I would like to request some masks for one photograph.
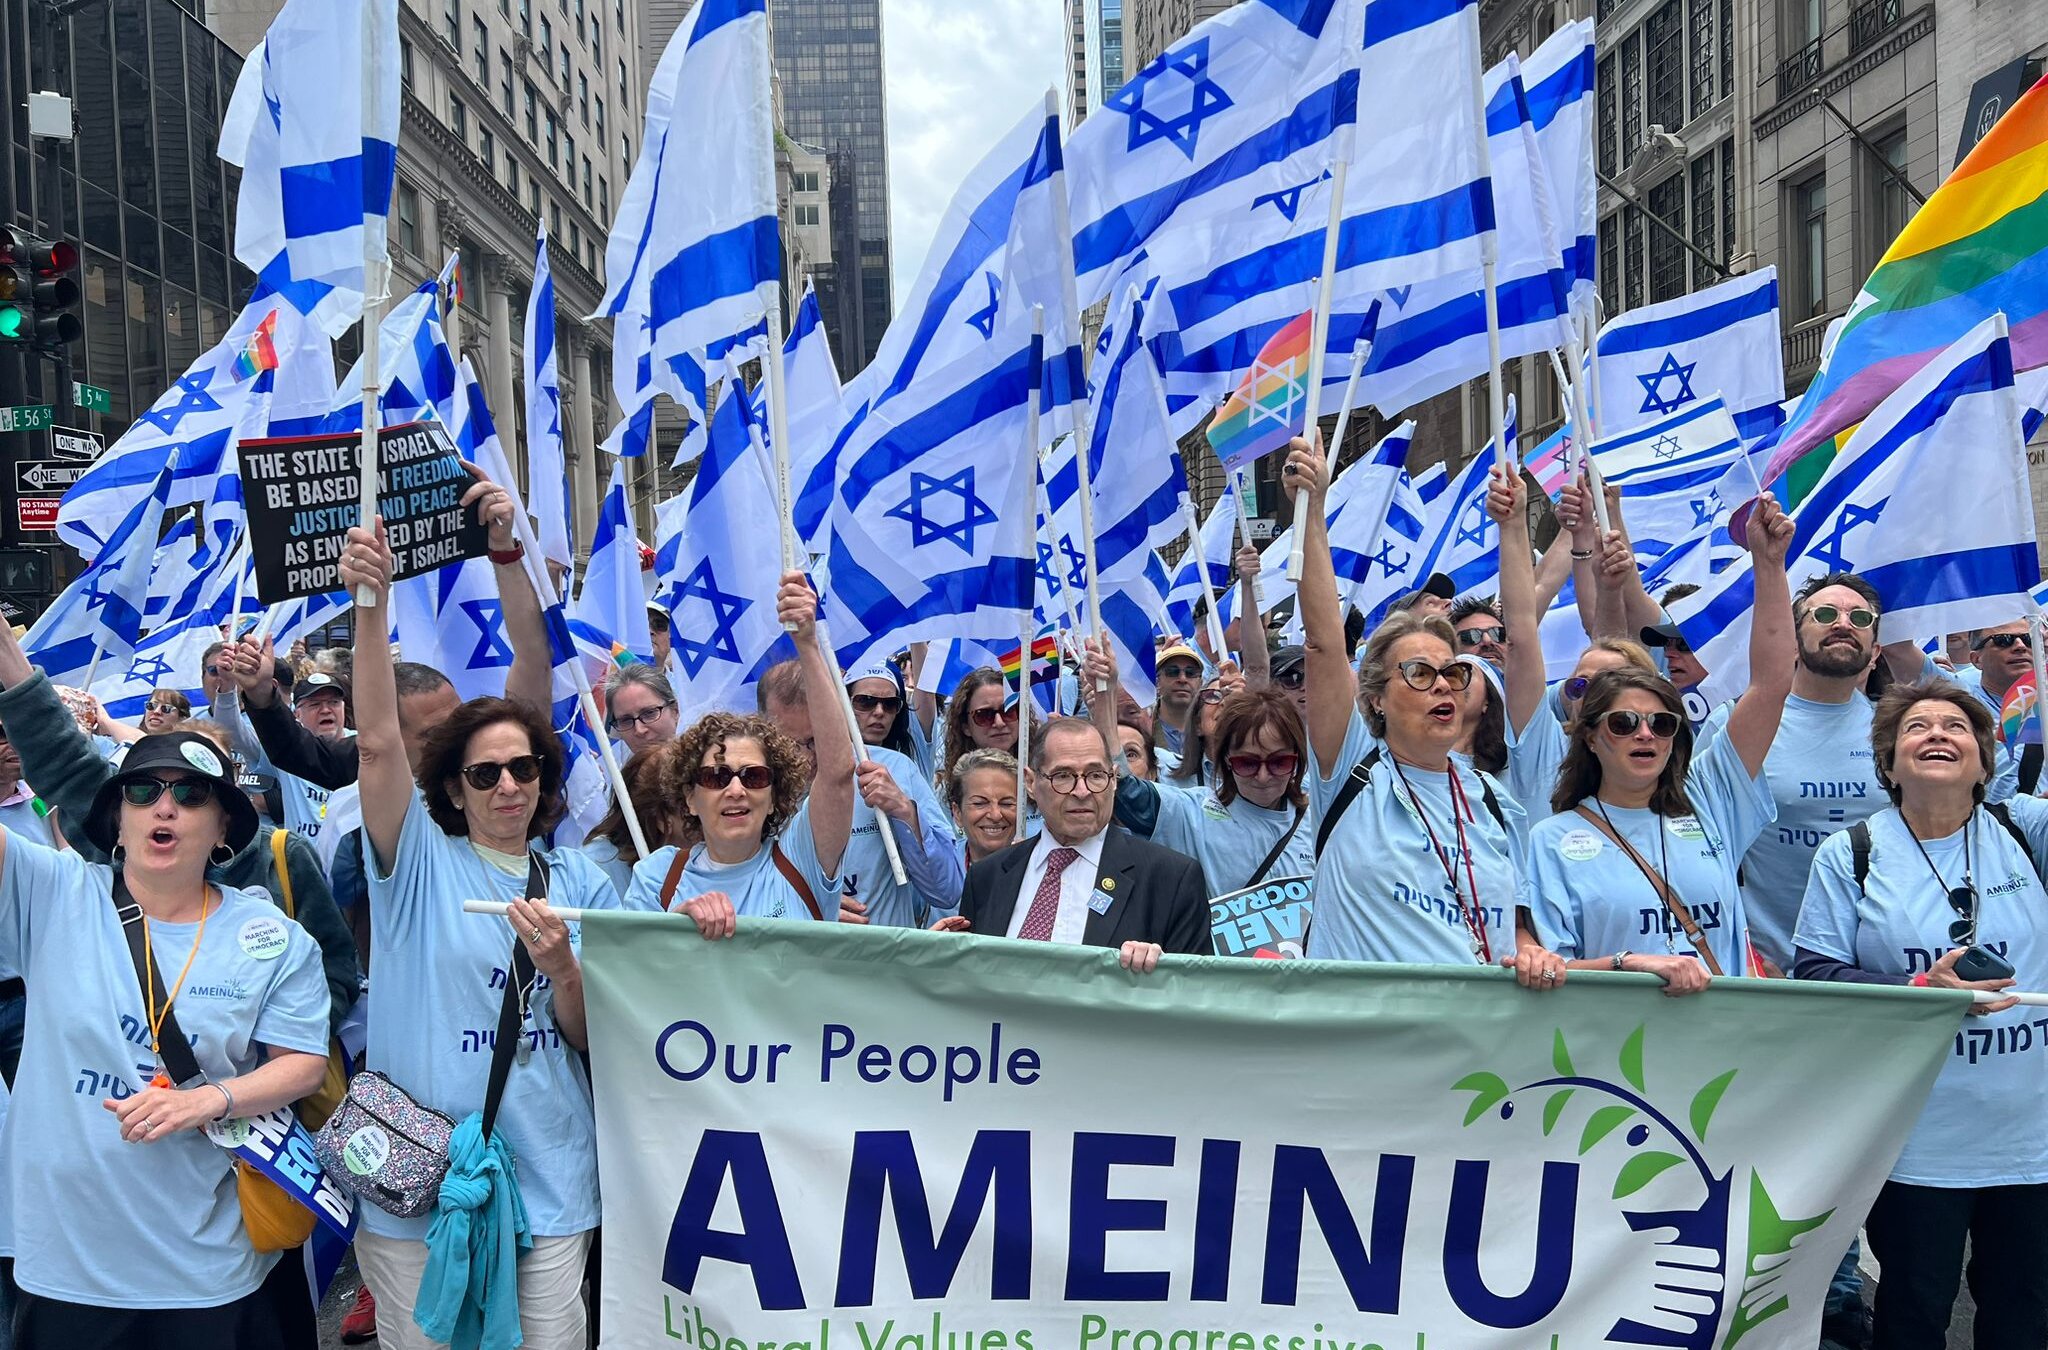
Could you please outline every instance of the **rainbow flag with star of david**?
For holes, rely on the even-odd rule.
[[[1277,331],[1261,349],[1241,383],[1218,408],[1205,434],[1226,472],[1233,472],[1284,446],[1304,430],[1311,357],[1313,313],[1304,313]]]
[[[2032,671],[2022,674],[2010,687],[2002,704],[1998,732],[2000,740],[2007,745],[2040,743],[2043,739],[2036,687]]]
[[[274,339],[278,315],[274,308],[253,331],[244,347],[234,358],[232,372],[235,382],[242,383],[263,372],[277,369],[279,364]]]

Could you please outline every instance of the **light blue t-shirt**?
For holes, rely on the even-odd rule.
[[[1264,881],[1311,876],[1315,868],[1314,847],[1317,817],[1304,811],[1296,828],[1296,809],[1284,803],[1276,809],[1258,807],[1239,795],[1226,806],[1218,801],[1213,787],[1190,792],[1138,782],[1138,787],[1151,792],[1157,804],[1156,822],[1150,837],[1152,842],[1198,859],[1211,897],[1233,894],[1253,884],[1252,875],[1280,839],[1293,828],[1288,843],[1265,874]]]
[[[1520,865],[1510,831],[1497,822],[1482,800],[1483,775],[1459,770],[1457,779],[1466,801],[1463,829],[1471,856],[1471,878],[1458,844],[1451,792],[1452,775],[1396,765],[1383,751],[1364,788],[1343,812],[1314,871],[1315,914],[1304,953],[1310,958],[1467,965],[1480,961],[1465,915],[1473,908],[1472,879],[1477,878],[1477,904],[1493,963],[1513,954]],[[1320,821],[1351,771],[1376,745],[1361,714],[1354,710],[1332,775],[1322,778],[1312,768],[1307,780],[1312,816]],[[1495,786],[1495,795],[1510,821],[1518,807]],[[1426,814],[1428,831],[1404,783],[1404,776]],[[1456,890],[1444,862],[1455,872]],[[1431,844],[1432,830],[1443,855]]]
[[[1505,779],[1508,790],[1538,821],[1549,814],[1558,774],[1568,748],[1568,739],[1551,700],[1545,699],[1537,708],[1513,745],[1509,747]]]
[[[622,899],[630,885],[632,874],[632,864],[621,858],[618,848],[609,838],[593,837],[585,841],[581,846],[583,853],[604,873]]]
[[[255,1291],[278,1258],[254,1252],[244,1228],[230,1156],[197,1131],[182,1131],[148,1145],[126,1143],[103,1099],[132,1097],[155,1074],[142,989],[111,899],[111,869],[9,834],[0,879],[0,957],[23,972],[29,991],[27,1030],[13,1100],[0,1141],[6,1181],[0,1219],[16,1259],[15,1278],[30,1293],[65,1302],[126,1308],[218,1307]],[[177,981],[196,940],[202,943],[174,999],[177,1022],[209,1079],[230,1079],[259,1067],[262,1046],[323,1055],[327,1048],[329,1003],[317,943],[258,891],[222,887],[205,924],[149,924],[152,951],[166,986]]]
[[[774,863],[770,847],[765,842],[748,861],[729,865],[713,862],[702,843],[692,846],[671,903],[680,903],[716,890],[728,895],[738,916],[811,921],[812,912]],[[823,921],[837,922],[838,886],[818,862],[806,804],[775,838],[783,853],[809,887]],[[667,845],[635,865],[623,906],[630,910],[661,911],[661,890],[678,848]]]
[[[1736,873],[1742,853],[1774,816],[1773,801],[1762,779],[1751,779],[1729,739],[1719,736],[1694,756],[1684,784],[1693,815],[1662,817],[1645,808],[1604,807],[1612,826],[1665,880],[1690,911],[1724,975],[1747,972],[1747,925]],[[1575,811],[1550,816],[1532,828],[1525,895],[1544,943],[1568,959],[1605,956],[1625,950],[1655,954],[1698,955],[1682,928],[1636,863]]]
[[[527,880],[487,863],[466,838],[446,835],[435,825],[415,790],[402,826],[393,866],[387,875],[370,857],[368,881],[375,963],[368,1028],[367,1062],[426,1105],[458,1121],[481,1109],[515,936],[505,919],[463,911],[467,899],[509,901],[523,896]],[[511,1068],[495,1128],[511,1147],[527,1219],[535,1236],[569,1236],[589,1230],[599,1222],[593,1105],[581,1060],[555,1027],[549,981],[537,974],[525,1024],[529,1058]],[[551,905],[560,908],[618,909],[619,895],[602,871],[578,848],[546,849]],[[398,1219],[375,1206],[362,1206],[362,1226],[384,1237],[423,1240],[429,1218]],[[570,940],[580,951],[580,926],[569,923]]]
[[[0,806],[0,826],[4,826],[12,835],[42,845],[55,847],[55,840],[47,817],[37,809],[37,798],[29,797],[19,801]],[[19,978],[22,973],[10,962],[0,957],[0,979]]]
[[[955,857],[951,816],[913,760],[883,747],[868,747],[868,757],[884,765],[917,810],[919,835],[915,838],[907,826],[893,828],[907,876],[903,884],[896,883],[880,837],[877,814],[856,792],[849,837],[838,871],[838,889],[865,903],[870,925],[890,927],[926,926],[930,918],[957,913],[963,876]]]
[[[1917,1124],[1890,1175],[1900,1183],[1949,1188],[2048,1183],[2048,1015],[2024,1004],[1995,1015],[1965,1018]],[[1898,812],[1889,807],[1870,817],[1871,847],[1868,878],[1860,892],[1854,876],[1851,841],[1846,832],[1832,836],[1817,851],[1796,930],[1798,946],[1874,973],[1909,975],[1924,972],[1952,947],[1947,932],[1955,917],[1945,890],[1961,883],[1965,870],[1965,831],[1924,842],[1925,860]],[[2018,990],[2048,988],[2048,893],[2015,840],[1982,810],[1967,825],[1972,879],[1978,892],[1978,940],[2014,965]],[[2039,858],[2048,858],[2048,802],[2016,797],[2008,808]]]

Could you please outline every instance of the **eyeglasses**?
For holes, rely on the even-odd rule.
[[[1845,610],[1833,605],[1816,605],[1808,611],[1809,617],[1825,626],[1831,626],[1846,615],[1851,626],[1858,630],[1869,630],[1875,625],[1878,615],[1868,608],[1858,607]]]
[[[1305,668],[1297,666],[1271,676],[1273,683],[1282,688],[1293,690],[1301,689],[1305,683]]]
[[[1577,701],[1583,697],[1590,683],[1590,677],[1582,676],[1575,676],[1567,679],[1562,686],[1562,693],[1565,698],[1572,701]]]
[[[145,704],[145,712],[167,715],[176,714],[182,714],[183,710],[173,704],[166,702],[157,702],[153,701]]]
[[[1219,687],[1213,686],[1201,690],[1197,696],[1197,701],[1201,704],[1211,706],[1219,705],[1226,697],[1226,691]]]
[[[1180,662],[1173,662],[1159,667],[1157,673],[1160,678],[1185,679],[1199,679],[1201,671],[1199,666]]]
[[[1007,725],[1016,725],[1022,708],[1015,706],[1007,708],[999,709],[987,707],[977,708],[970,711],[969,718],[973,725],[985,729],[992,728],[1000,721]]]
[[[879,711],[892,716],[902,707],[902,699],[897,696],[882,696],[866,694],[852,694],[851,699],[852,705],[857,712],[864,713]]]
[[[677,706],[673,701],[667,701],[636,713],[617,714],[607,719],[607,730],[615,734],[625,728],[643,729],[651,728],[663,714]]]
[[[1403,681],[1412,689],[1419,691],[1429,691],[1440,677],[1453,691],[1460,691],[1469,687],[1474,674],[1472,666],[1455,662],[1439,667],[1420,659],[1412,659],[1400,663],[1397,669]]]
[[[1681,637],[1674,635],[1667,636],[1664,646],[1667,654],[1691,654],[1693,648]]]
[[[1291,779],[1299,764],[1299,757],[1290,751],[1270,755],[1238,754],[1227,756],[1226,765],[1232,774],[1241,779],[1268,777],[1279,779]]]
[[[125,802],[138,807],[146,807],[156,803],[166,791],[170,792],[174,802],[181,807],[198,807],[214,799],[215,782],[204,779],[164,780],[151,777],[138,777],[125,780],[121,786]]]
[[[2016,646],[2032,649],[2033,643],[2031,633],[2027,632],[1992,634],[1980,639],[1973,644],[1972,651],[1982,651],[1986,646],[1999,650],[2008,650]]]
[[[1507,634],[1504,626],[1495,626],[1461,629],[1456,632],[1460,646],[1468,648],[1476,648],[1489,642],[1497,644],[1505,642]]]
[[[727,765],[703,765],[696,771],[695,780],[698,787],[722,792],[736,777],[746,790],[761,790],[771,787],[775,780],[774,770],[768,765],[757,764],[743,766],[736,769]]]
[[[543,762],[541,755],[528,754],[503,762],[486,761],[464,766],[461,771],[462,776],[473,789],[480,791],[489,791],[497,787],[503,773],[509,771],[514,782],[518,784],[528,784],[537,780],[541,773]]]
[[[1016,806],[1015,798],[992,799],[984,797],[971,797],[964,802],[964,810],[975,813],[995,811],[1014,814]]]
[[[1667,711],[1645,714],[1629,710],[1613,710],[1605,715],[1604,724],[1609,732],[1616,737],[1632,737],[1646,722],[1653,737],[1662,740],[1673,739],[1678,729],[1680,720],[1677,714]]]
[[[1054,769],[1044,776],[1056,792],[1063,794],[1074,794],[1078,786],[1085,784],[1088,792],[1099,792],[1107,788],[1112,780],[1112,775],[1109,770],[1098,766],[1081,771],[1066,768]]]

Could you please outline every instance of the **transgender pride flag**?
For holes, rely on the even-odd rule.
[[[1205,434],[1226,472],[1234,472],[1282,446],[1303,431],[1310,364],[1313,315],[1306,312],[1280,329],[1262,348],[1240,385],[1219,407]]]

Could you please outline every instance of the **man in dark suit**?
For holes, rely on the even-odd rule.
[[[959,916],[974,933],[1120,949],[1122,965],[1145,972],[1155,967],[1161,952],[1212,955],[1206,887],[1198,861],[1139,839],[1113,823],[1115,777],[1101,732],[1083,718],[1052,721],[1030,747],[1027,786],[1045,824],[1042,833],[972,865],[967,872]]]

